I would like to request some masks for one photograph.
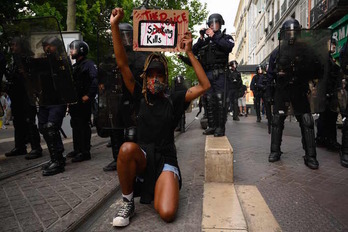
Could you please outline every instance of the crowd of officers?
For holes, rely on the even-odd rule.
[[[87,43],[80,40],[73,41],[70,45],[70,55],[75,62],[72,66],[74,83],[78,99],[77,104],[67,105],[59,104],[55,105],[35,107],[30,104],[20,71],[20,61],[15,55],[19,53],[26,53],[30,56],[30,51],[22,51],[30,47],[19,38],[15,38],[10,42],[10,47],[13,58],[13,66],[11,72],[11,81],[7,92],[11,99],[12,103],[11,107],[13,116],[15,147],[9,152],[4,155],[8,157],[22,155],[27,159],[34,159],[42,156],[42,150],[39,133],[43,135],[50,153],[51,161],[42,167],[44,175],[54,175],[64,171],[66,158],[63,156],[64,148],[61,137],[61,126],[67,111],[70,113],[73,136],[73,150],[66,155],[72,158],[72,162],[79,162],[91,159],[91,112],[97,92],[104,87],[103,79],[100,75],[94,62],[86,58],[89,50]],[[319,164],[316,158],[316,146],[322,146],[340,152],[342,166],[348,167],[348,122],[344,120],[342,146],[337,142],[336,121],[338,113],[335,109],[339,106],[331,105],[337,103],[335,90],[340,89],[342,76],[345,71],[338,66],[329,52],[328,60],[330,67],[330,81],[327,90],[327,108],[320,115],[316,122],[318,129],[316,139],[314,133],[314,121],[307,98],[302,89],[295,85],[282,85],[277,68],[277,59],[278,49],[272,52],[269,62],[266,67],[258,66],[249,88],[254,94],[254,106],[257,117],[257,122],[261,122],[261,101],[263,102],[268,124],[268,132],[271,136],[271,142],[269,162],[275,162],[279,160],[282,153],[280,148],[282,139],[282,133],[288,108],[284,108],[287,102],[291,102],[295,113],[298,106],[300,113],[295,115],[301,129],[303,147],[305,151],[304,162],[310,169],[317,169]],[[225,135],[225,125],[227,120],[228,110],[233,116],[233,120],[238,121],[241,114],[247,116],[245,101],[247,87],[242,83],[241,75],[237,68],[238,64],[235,60],[228,62],[228,56],[234,46],[234,41],[232,37],[221,30],[224,20],[220,14],[211,14],[207,22],[208,28],[202,29],[199,37],[192,50],[200,62],[211,84],[211,88],[200,98],[200,103],[204,108],[204,115],[202,120],[207,120],[206,130],[202,134],[218,137]],[[124,116],[118,120],[123,120],[124,129],[107,130],[107,136],[111,138],[113,161],[104,168],[105,171],[112,171],[117,169],[117,158],[121,145],[127,141],[134,141],[136,132],[135,110],[131,103],[131,96],[123,85],[122,111]],[[124,36],[123,41],[134,77],[139,78],[148,53],[136,53],[132,51],[132,25],[121,22],[120,27]],[[49,56],[64,51],[56,51],[62,42],[54,36],[42,41],[43,51]],[[289,19],[283,25],[281,30],[300,30],[301,27],[296,19]],[[184,76],[178,76],[174,83],[173,91],[180,91],[188,89],[183,85]],[[185,114],[178,126],[180,131],[185,131]],[[341,52],[341,57],[345,58],[347,49],[343,48]],[[190,64],[183,55],[178,57],[190,66]],[[31,151],[27,153],[26,143],[30,142]],[[332,39],[332,46],[335,50],[337,40]],[[35,122],[38,116],[38,128]]]

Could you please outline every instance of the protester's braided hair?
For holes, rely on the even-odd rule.
[[[168,66],[166,57],[161,53],[153,52],[155,53],[152,53],[147,57],[145,62],[144,65],[143,73],[139,76],[143,79],[142,93],[144,96],[146,103],[149,104],[147,96],[147,72],[149,65],[150,67],[151,62],[155,60],[160,62],[163,64],[165,71],[165,84],[168,85]]]

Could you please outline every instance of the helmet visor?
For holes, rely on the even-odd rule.
[[[133,41],[131,40],[133,39],[132,36],[132,31],[121,31],[121,36],[123,45],[126,46],[132,46]]]
[[[209,21],[209,26],[214,32],[220,30],[220,22],[216,19],[214,18]]]

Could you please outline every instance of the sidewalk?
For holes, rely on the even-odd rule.
[[[346,196],[348,191],[348,169],[340,167],[338,154],[330,152],[321,148],[317,148],[320,170],[311,170],[303,164],[303,158],[304,152],[301,145],[300,130],[296,122],[286,122],[284,132],[282,149],[284,153],[278,163],[268,163],[268,157],[270,142],[266,122],[256,123],[256,117],[251,116],[236,122],[230,116],[227,123],[226,134],[234,150],[234,178],[237,195],[241,195],[248,186],[252,186],[260,192],[278,223],[283,231],[348,231],[348,200]],[[96,136],[92,140],[92,160],[79,163],[72,163],[68,160],[65,172],[51,177],[43,177],[39,168],[18,175],[4,180],[0,181],[0,231],[67,231],[73,229],[97,208],[105,203],[109,196],[116,193],[120,196],[118,180],[116,172],[103,172],[102,168],[112,160],[111,149],[106,147],[107,139],[103,139]],[[180,203],[176,220],[169,224],[162,221],[151,205],[142,205],[136,198],[136,214],[128,227],[122,229],[122,231],[201,231],[203,187],[204,181],[204,147],[205,139],[200,128],[199,121],[195,120],[186,132],[176,138],[179,163],[183,178],[183,186],[180,192]],[[110,200],[114,203],[101,215],[91,221],[88,230],[82,225],[78,231],[118,231],[110,224],[120,205],[120,197]],[[15,161],[10,159],[0,160],[0,169],[6,167],[9,161],[13,165],[22,165],[27,161],[22,157],[17,157]],[[192,121],[197,111],[195,109],[191,114],[187,114],[187,124]],[[244,214],[248,203],[240,200]],[[65,144],[66,153],[71,150],[72,143]],[[46,149],[44,157],[49,157]],[[249,223],[248,231],[253,231]],[[340,129],[337,134],[341,136]]]

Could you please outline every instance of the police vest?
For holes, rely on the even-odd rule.
[[[228,55],[218,47],[217,44],[213,43],[214,42],[209,42],[208,44],[204,46],[199,50],[198,55],[200,61],[205,70],[207,70],[222,67],[228,64]]]

